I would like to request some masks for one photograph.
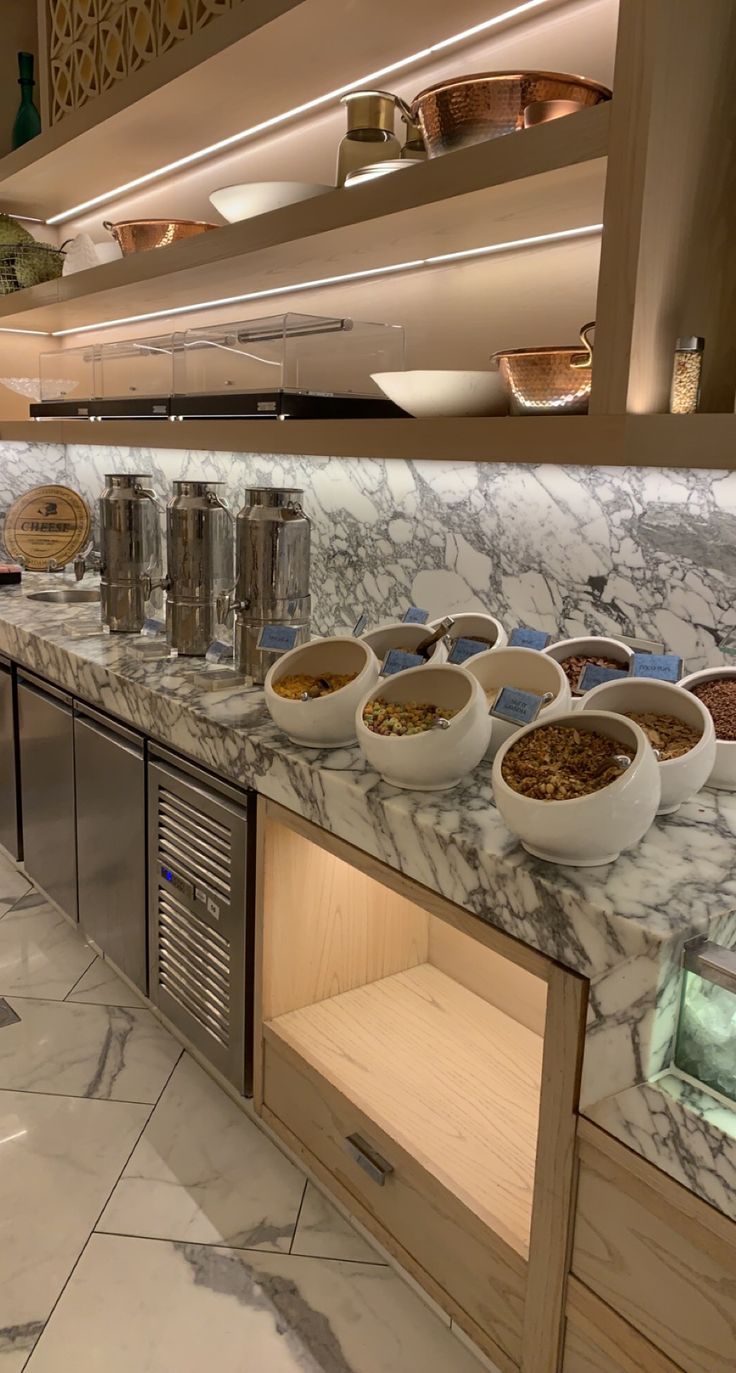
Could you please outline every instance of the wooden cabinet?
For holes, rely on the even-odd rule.
[[[681,1373],[674,1364],[573,1278],[568,1288],[567,1318],[562,1373]]]
[[[272,803],[260,803],[259,928],[256,1102],[265,1119],[312,1167],[504,1370],[557,1373],[573,1161],[576,1095],[584,1010],[585,982],[422,887]]]
[[[572,1264],[573,1273],[686,1373],[733,1373],[736,1363],[736,1226],[648,1163],[587,1124],[582,1128],[581,1157]]]

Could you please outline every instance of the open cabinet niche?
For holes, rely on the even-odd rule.
[[[573,996],[560,1017],[562,978],[580,992],[583,984],[545,959],[383,865],[269,802],[261,810],[259,895],[260,979],[256,1053],[261,1061],[256,1103],[268,1122],[474,1337],[479,1339],[503,1368],[540,1372],[555,1365],[524,1358],[528,1296],[544,1263],[547,1278],[557,1270],[556,1242],[534,1257],[539,1227],[556,1208],[558,1229],[566,1224],[569,1207],[565,1178],[571,1157],[582,995]],[[561,1028],[567,1047],[566,1062],[559,1059]]]

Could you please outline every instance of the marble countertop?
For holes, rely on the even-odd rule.
[[[330,751],[309,750],[292,744],[273,726],[260,689],[203,690],[190,679],[197,660],[140,658],[128,637],[102,634],[96,604],[67,607],[29,600],[26,593],[60,581],[27,573],[22,588],[0,589],[0,651],[50,680],[224,776],[290,808],[591,980],[582,1092],[583,1111],[644,1155],[702,1194],[692,1148],[696,1133],[711,1162],[717,1152],[713,1111],[697,1111],[697,1092],[667,1092],[669,1145],[659,1147],[663,1088],[654,1079],[670,1080],[680,983],[679,961],[683,941],[701,932],[721,942],[736,935],[736,795],[705,790],[673,816],[657,820],[639,847],[604,868],[566,869],[529,857],[506,828],[493,804],[488,763],[446,794],[400,792],[371,773],[357,747]],[[721,1184],[709,1183],[708,1199],[736,1218],[736,1131],[733,1156],[719,1161]],[[682,1159],[682,1133],[689,1131],[689,1162]]]

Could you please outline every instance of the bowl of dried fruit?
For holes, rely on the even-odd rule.
[[[542,651],[560,663],[568,679],[573,697],[580,702],[583,694],[577,689],[582,672],[589,665],[629,672],[633,656],[632,651],[624,644],[616,639],[603,636],[589,636],[572,638],[558,641],[549,645]]]
[[[409,652],[416,652],[418,647],[432,632],[433,627],[428,624],[407,623],[402,621],[391,623],[375,630],[369,631],[361,636],[362,642],[371,646],[380,664],[390,650],[397,649]],[[447,647],[444,640],[440,640],[428,650],[427,662],[441,663],[447,660]]]
[[[495,756],[492,773],[494,799],[503,820],[530,854],[550,862],[578,867],[608,864],[641,840],[657,813],[661,794],[660,769],[643,729],[622,715],[593,710],[569,713],[550,723],[533,723],[508,739]]]
[[[661,785],[660,814],[673,813],[686,800],[695,795],[707,781],[715,762],[716,742],[713,720],[705,706],[695,695],[684,693],[678,685],[641,678],[602,683],[589,691],[584,698],[582,709],[613,711],[631,719],[643,729],[655,751],[659,766]]]
[[[478,612],[452,614],[453,624],[446,637],[447,656],[451,654],[454,643],[459,639],[464,639],[479,643],[483,650],[499,650],[507,645],[508,639],[507,633],[500,621],[488,613]],[[439,620],[430,621],[428,628],[434,628],[440,624]]]
[[[707,785],[716,789],[736,791],[736,667],[723,666],[701,670],[682,678],[677,689],[683,688],[703,704],[713,719],[716,739],[714,764],[707,780]]]
[[[266,676],[264,687],[266,705],[276,725],[294,742],[312,747],[341,747],[355,742],[355,707],[378,678],[379,665],[372,650],[362,640],[343,637],[333,637],[312,642],[293,649],[276,660]]]
[[[484,695],[477,680],[461,667],[444,664],[411,668],[381,679],[360,703],[356,712],[355,728],[359,745],[368,762],[386,782],[398,787],[421,791],[446,790],[454,786],[482,760],[489,742],[491,726]]]
[[[477,678],[485,694],[489,712],[498,704],[498,709],[503,709],[504,699],[497,701],[504,687],[542,697],[537,719],[546,722],[572,710],[569,682],[560,665],[553,659],[534,649],[507,647],[498,650],[494,649],[472,656],[465,664],[466,670]],[[493,757],[504,742],[522,726],[502,715],[494,715],[489,757]]]

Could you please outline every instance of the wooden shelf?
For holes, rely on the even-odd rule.
[[[611,106],[605,104],[570,117],[419,164],[401,176],[389,176],[362,187],[340,190],[198,237],[20,291],[0,299],[0,325],[54,332],[169,308],[192,306],[232,296],[240,290],[258,291],[496,244],[601,222]],[[158,321],[137,325],[138,333],[159,331],[166,322]]]
[[[513,417],[481,419],[394,419],[268,422],[260,421],[195,421],[179,424],[143,421],[116,421],[92,424],[81,421],[0,421],[0,441],[54,443],[252,453],[375,458],[384,459],[497,462],[537,465],[676,467],[733,470],[736,465],[736,415],[727,414],[687,416],[654,415]]]
[[[275,1018],[266,1029],[306,1060],[522,1256],[528,1256],[536,1150],[543,1040],[535,1034],[428,963]]]

